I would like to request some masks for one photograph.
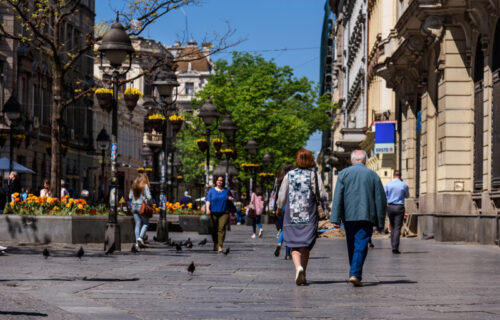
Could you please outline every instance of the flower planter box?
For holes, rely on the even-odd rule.
[[[179,215],[179,224],[183,232],[184,231],[188,231],[199,232],[200,226],[200,215]]]
[[[7,241],[36,243],[48,243],[52,242],[61,243],[104,243],[106,225],[108,218],[107,216],[60,216],[28,215],[9,215],[0,215],[0,241]],[[135,242],[133,226],[133,218],[129,216],[124,217],[120,216],[118,220],[120,227],[122,243],[131,243]]]

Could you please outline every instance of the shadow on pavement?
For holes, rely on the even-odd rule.
[[[0,282],[13,282],[34,281],[87,281],[110,282],[123,282],[138,281],[141,279],[137,278],[98,278],[78,277],[74,277],[72,278],[41,278],[35,279],[31,278],[25,279],[0,279]]]
[[[35,312],[31,312],[13,311],[0,311],[0,315],[4,315],[23,316],[30,316],[47,317],[48,315],[49,314]]]
[[[328,284],[343,283],[347,283],[347,281],[345,280],[324,280],[314,281],[308,280],[308,284],[313,285],[317,284],[321,285]]]
[[[364,287],[369,286],[373,286],[391,284],[414,284],[418,283],[417,281],[407,280],[390,280],[386,281],[370,282],[363,282]]]

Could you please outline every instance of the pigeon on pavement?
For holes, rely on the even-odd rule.
[[[81,246],[77,252],[76,255],[77,256],[80,261],[81,259],[82,258],[84,254],[84,250],[82,246]]]
[[[199,242],[198,245],[203,246],[207,243],[207,239],[205,237],[205,239]]]
[[[188,266],[187,270],[192,276],[195,270],[195,267],[194,262],[193,260],[189,266]]]
[[[176,250],[176,252],[181,252],[182,250],[182,248],[180,244],[175,244]]]
[[[43,255],[46,260],[50,255],[50,253],[48,249],[46,247],[43,251]]]
[[[224,256],[225,255],[229,254],[230,250],[230,249],[228,246],[223,252]]]

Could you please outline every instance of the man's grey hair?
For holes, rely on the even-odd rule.
[[[13,176],[17,178],[18,174],[18,172],[16,171],[12,171],[9,173],[15,175]]]
[[[366,163],[367,157],[367,155],[365,151],[363,150],[357,149],[351,152],[351,162],[357,162]]]

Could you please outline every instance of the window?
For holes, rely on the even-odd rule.
[[[194,94],[194,83],[186,83],[185,86],[185,94],[188,95]]]

